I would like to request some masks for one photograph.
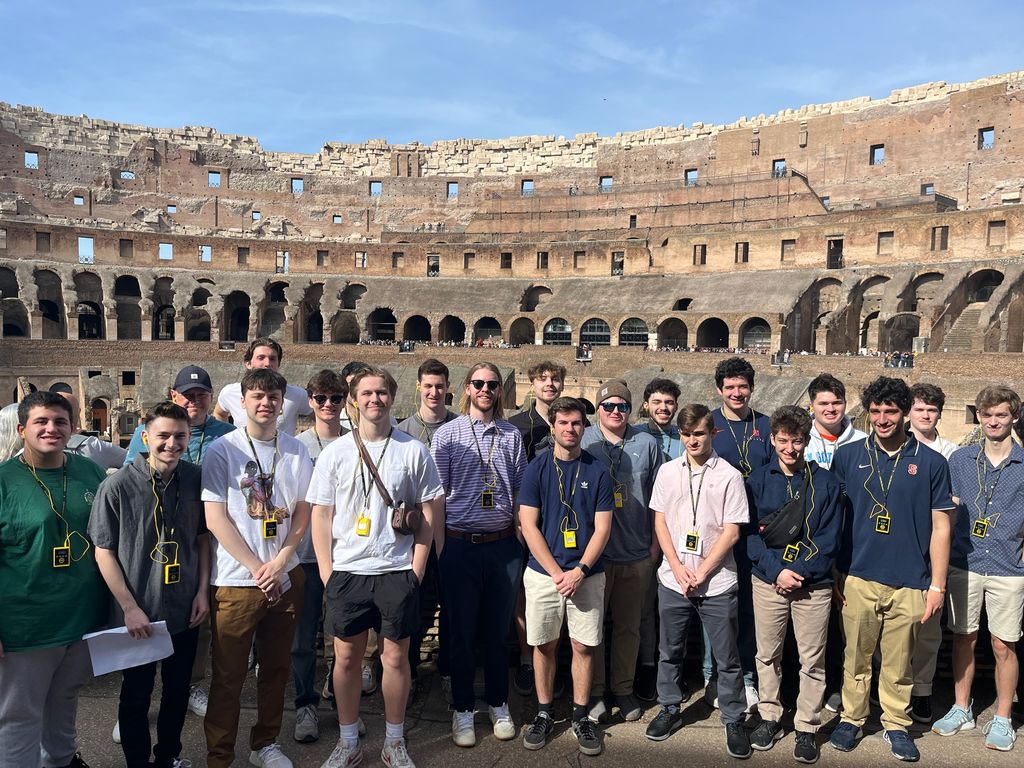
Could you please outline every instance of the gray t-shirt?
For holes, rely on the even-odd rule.
[[[317,459],[325,448],[339,438],[322,438],[318,436],[314,427],[304,431],[297,435],[297,439],[306,446],[312,463],[315,467]],[[317,562],[315,551],[312,541],[312,520],[297,547],[297,553],[301,564],[313,564]],[[348,432],[344,428],[342,432]]]
[[[622,442],[613,446],[605,440],[599,424],[585,428],[581,446],[607,468],[612,477],[614,488],[621,495],[623,507],[613,507],[611,536],[602,557],[607,562],[626,564],[640,561],[648,557],[653,538],[652,513],[649,507],[655,478],[664,461],[664,455],[655,438],[631,425],[628,426]]]
[[[458,418],[458,415],[448,410],[443,420],[439,422],[428,422],[419,417],[418,414],[411,416],[398,424],[398,429],[402,430],[430,448],[434,435],[440,426]]]
[[[201,468],[184,461],[180,461],[169,483],[152,473],[145,456],[137,456],[133,463],[123,467],[100,484],[93,501],[88,530],[95,546],[113,551],[118,559],[129,591],[151,622],[165,620],[171,635],[185,631],[188,627],[192,604],[199,586],[198,537],[207,535],[201,492]],[[165,585],[165,565],[174,561],[176,555],[179,566],[179,582]],[[124,626],[123,613],[115,600],[111,600],[110,626]],[[158,523],[162,528],[161,540],[165,543],[156,551]]]

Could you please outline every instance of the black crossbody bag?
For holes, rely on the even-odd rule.
[[[812,470],[816,465],[812,462],[807,462],[804,481],[800,490],[780,508],[759,521],[758,530],[766,546],[772,549],[778,549],[794,543],[802,538],[804,524],[806,516],[806,499]]]

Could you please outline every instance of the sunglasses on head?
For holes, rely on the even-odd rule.
[[[481,391],[485,386],[489,392],[493,392],[500,386],[500,382],[493,380],[486,380],[474,379],[469,382],[477,391]]]
[[[625,402],[617,403],[611,403],[605,402],[598,405],[607,413],[611,413],[614,411],[624,414],[630,412],[630,404]]]
[[[344,395],[336,394],[328,395],[318,394],[311,397],[316,402],[318,406],[322,406],[329,400],[332,405],[339,405],[343,403],[345,399]]]

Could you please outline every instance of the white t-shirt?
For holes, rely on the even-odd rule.
[[[307,449],[312,464],[314,467],[322,451],[339,438],[319,438],[314,427],[300,433],[297,438]],[[315,551],[312,542],[312,526],[311,523],[297,547],[297,553],[302,564],[312,564],[317,562]]]
[[[953,453],[958,447],[957,445],[937,434],[934,442],[928,442],[918,437],[919,442],[923,445],[939,453],[948,461]]]
[[[332,528],[333,570],[362,575],[376,575],[412,568],[414,537],[397,535],[390,525],[390,513],[364,464],[361,479],[359,453],[353,437],[350,432],[326,447],[316,463],[306,499],[312,504],[335,506]],[[434,499],[443,492],[436,466],[426,446],[401,430],[393,430],[385,451],[385,440],[364,443],[391,497],[396,502],[418,503]],[[356,531],[357,518],[362,509],[370,520],[369,536],[359,536]]]
[[[279,431],[292,435],[296,433],[298,416],[312,415],[312,410],[309,406],[308,395],[305,389],[294,385],[287,385],[282,413],[278,418],[277,426]],[[244,428],[247,422],[247,416],[241,401],[242,397],[240,381],[223,386],[218,396],[217,405],[229,413],[235,426],[240,430]]]
[[[746,524],[749,520],[749,507],[742,474],[714,452],[703,466],[703,483],[698,472],[694,473],[692,488],[696,496],[699,488],[696,522],[694,526],[689,470],[685,455],[662,465],[655,480],[649,507],[659,514],[663,514],[681,563],[692,571],[696,571],[722,534],[726,523]],[[726,555],[720,566],[694,595],[711,597],[728,592],[738,582],[734,556],[731,549]],[[666,558],[662,562],[658,572],[659,581],[665,587],[681,594],[682,590]],[[700,555],[685,550],[686,535],[695,528],[699,536]]]
[[[277,441],[277,461],[269,500],[265,500],[262,487],[257,479],[260,465],[264,473],[269,474],[274,463],[275,441],[252,441],[258,457],[257,465],[244,429],[236,429],[213,442],[204,454],[202,500],[225,503],[228,516],[248,546],[263,563],[276,556],[288,535],[296,503],[304,501],[313,468],[306,447],[291,435],[279,433]],[[211,582],[214,586],[257,586],[249,570],[237,561],[214,537]],[[263,538],[263,523],[273,508],[284,508],[286,516],[277,516],[277,535],[273,538]],[[299,557],[294,554],[285,569],[289,571],[299,564]]]

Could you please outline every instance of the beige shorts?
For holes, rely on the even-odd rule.
[[[982,605],[986,611],[989,633],[1005,642],[1015,642],[1022,637],[1022,618],[1024,614],[1024,576],[987,576],[949,566],[947,580],[947,595],[949,606],[948,628],[955,634],[973,634],[979,630]]]
[[[586,577],[571,598],[566,598],[558,592],[551,577],[527,566],[524,576],[524,585],[526,600],[527,641],[530,646],[544,645],[560,637],[563,624],[567,618],[569,637],[586,646],[595,647],[601,644],[604,613],[605,576],[603,572]]]

